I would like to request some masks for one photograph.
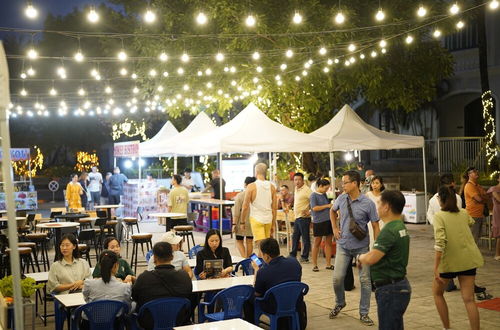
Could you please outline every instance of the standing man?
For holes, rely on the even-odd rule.
[[[210,185],[212,188],[212,198],[217,199],[225,199],[225,184],[226,186],[225,180],[221,178],[220,173],[221,172],[217,169],[212,171],[212,180],[210,181]],[[220,180],[222,180],[222,193],[221,195],[220,186]]]
[[[470,216],[474,219],[474,223],[471,229],[472,230],[472,234],[477,244],[479,241],[481,234],[481,230],[484,220],[484,209],[489,199],[489,198],[485,190],[478,183],[479,176],[478,171],[475,167],[469,167],[464,174],[464,178],[468,177],[468,181],[465,183],[464,192],[465,199],[466,205],[466,209]]]
[[[369,265],[372,282],[375,288],[379,325],[379,329],[384,330],[404,329],[403,316],[410,301],[411,293],[411,287],[406,276],[406,268],[408,263],[410,238],[401,216],[406,200],[400,191],[389,191],[385,190],[382,194],[377,206],[378,214],[385,224],[374,244],[374,248],[370,252],[360,255],[358,259],[358,266]]]
[[[361,192],[364,194],[371,190],[370,189],[372,179],[375,177],[375,173],[374,170],[370,169],[369,169],[365,171],[365,179],[364,183],[361,187]]]
[[[346,306],[345,297],[344,281],[348,267],[351,267],[352,258],[369,251],[369,246],[368,223],[371,223],[376,240],[380,231],[378,222],[379,220],[375,205],[370,199],[360,192],[360,175],[355,171],[346,171],[342,178],[342,185],[344,190],[344,194],[340,195],[335,201],[333,206],[330,210],[330,218],[335,238],[337,242],[337,249],[334,270],[333,283],[336,300],[335,305],[329,315],[331,319],[336,317],[342,309]],[[362,265],[359,274],[359,278],[361,285],[361,293],[359,310],[360,312],[360,321],[365,325],[370,326],[374,324],[372,320],[368,316],[370,304],[371,289],[370,270],[368,265]],[[359,239],[352,234],[350,230],[350,221],[354,221],[361,230],[365,233],[364,238]],[[339,218],[338,211],[340,211],[340,229],[337,220]]]
[[[255,173],[256,181],[248,185],[245,193],[245,197],[242,208],[240,221],[241,229],[244,232],[247,225],[251,225],[255,245],[259,248],[260,241],[273,236],[275,230],[277,209],[276,187],[266,179],[267,166],[263,163],[258,163],[255,167]],[[249,215],[250,224],[244,223],[249,211]],[[261,253],[259,249],[259,255]]]
[[[109,182],[109,188],[110,186],[109,195],[109,203],[113,205],[120,204],[121,200],[121,196],[123,195],[123,189],[124,183],[128,182],[128,178],[123,174],[120,173],[120,168],[115,166],[114,170],[114,174],[110,177]]]
[[[290,256],[297,257],[298,246],[301,236],[302,238],[302,245],[301,262],[308,263],[309,261],[309,253],[311,245],[310,240],[310,225],[311,221],[310,198],[312,191],[304,182],[304,175],[299,172],[294,174],[293,180],[295,185],[294,200],[294,217],[295,215],[294,229],[292,237],[292,249],[290,252]]]
[[[180,175],[176,174],[172,176],[172,182],[173,188],[170,192],[168,196],[168,201],[167,212],[180,213],[186,214],[185,216],[173,217],[169,220],[167,220],[166,226],[166,230],[169,231],[174,227],[178,225],[187,225],[187,208],[189,200],[189,193],[185,187],[181,186],[182,178]]]
[[[193,180],[191,176],[192,171],[190,168],[186,168],[184,171],[184,175],[182,178],[182,186],[183,186],[189,191],[187,192],[191,192],[194,186],[194,184]]]
[[[112,173],[111,172],[107,172],[105,178],[105,179],[102,185],[101,196],[101,204],[104,205],[109,204],[109,194],[110,190],[109,181],[112,175]]]
[[[88,186],[88,189],[90,193],[91,197],[92,205],[93,203],[92,210],[95,205],[99,205],[101,196],[101,192],[103,180],[101,173],[99,173],[97,167],[93,166],[91,172],[88,177],[90,182]]]

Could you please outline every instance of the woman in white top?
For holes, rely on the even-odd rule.
[[[72,234],[66,234],[61,239],[58,252],[56,256],[56,262],[53,263],[50,268],[47,285],[47,291],[51,293],[65,294],[83,289],[84,280],[91,277],[90,268],[88,263],[86,260],[79,258],[78,243],[75,236]]]
[[[377,205],[378,201],[380,201],[381,195],[385,188],[382,177],[378,176],[374,176],[370,184],[370,191],[367,192],[366,195],[371,200]],[[370,237],[370,249],[372,249],[375,240],[374,238],[372,226],[368,226],[369,233]],[[379,224],[381,230],[384,224],[382,220],[381,221],[380,219]]]

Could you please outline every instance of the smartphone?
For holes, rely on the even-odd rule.
[[[255,262],[256,265],[260,267],[262,264],[262,262],[260,258],[254,253],[250,256],[250,259],[254,262]]]

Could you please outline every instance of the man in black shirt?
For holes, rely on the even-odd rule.
[[[170,297],[178,297],[191,299],[192,303],[197,303],[193,300],[192,289],[192,281],[188,274],[183,270],[176,270],[171,263],[173,256],[172,246],[166,242],[159,242],[154,245],[153,252],[154,263],[156,267],[153,271],[145,271],[137,278],[135,283],[132,288],[132,299],[137,302],[137,311],[146,303],[154,299]],[[143,328],[149,329],[153,329],[153,322],[150,315],[146,315],[138,321]],[[189,324],[190,310],[186,310],[179,315],[177,319],[177,325]]]
[[[225,199],[225,186],[226,184],[224,180],[220,176],[220,172],[217,168],[216,170],[212,171],[212,180],[210,181],[210,185],[212,188],[212,198],[217,199]],[[220,189],[220,180],[222,180],[222,194],[221,196]]]

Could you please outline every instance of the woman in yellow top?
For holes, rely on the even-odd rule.
[[[433,293],[436,306],[444,328],[449,329],[450,323],[447,305],[443,295],[445,289],[451,279],[458,277],[461,293],[467,312],[471,329],[476,330],[480,329],[479,313],[474,300],[474,288],[476,269],[482,266],[484,261],[472,235],[470,227],[474,222],[465,209],[458,210],[455,191],[451,187],[443,186],[439,189],[438,194],[441,210],[434,215],[435,252]]]
[[[71,209],[81,208],[82,207],[81,196],[79,196],[83,194],[83,190],[82,187],[78,181],[78,175],[76,174],[72,174],[71,177],[71,182],[69,182],[66,188],[66,198],[68,203],[68,207]]]

